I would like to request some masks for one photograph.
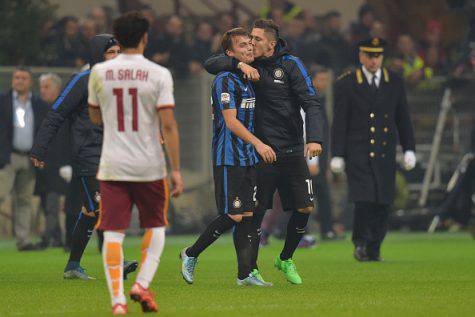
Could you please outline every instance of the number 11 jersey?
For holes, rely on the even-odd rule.
[[[88,85],[88,102],[91,107],[100,107],[104,129],[103,145],[97,179],[107,181],[132,181],[145,182],[158,180],[166,177],[166,164],[160,138],[159,120],[157,110],[175,107],[173,92],[173,80],[169,70],[150,61],[141,55],[122,54],[112,60],[97,64],[92,69]]]

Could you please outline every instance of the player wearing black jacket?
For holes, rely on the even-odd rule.
[[[89,93],[87,88],[90,70],[86,70],[73,76],[49,111],[40,128],[31,151],[30,156],[35,166],[41,168],[43,167],[45,158],[53,139],[65,121],[69,121],[72,146],[72,165],[74,173],[74,177],[78,177],[81,184],[81,191],[83,206],[72,235],[71,250],[70,257],[64,272],[64,278],[71,279],[91,279],[80,265],[80,261],[98,219],[100,195],[99,190],[99,185],[95,177],[98,169],[102,145],[102,127],[95,126],[89,119],[87,98]],[[89,64],[90,68],[95,64],[115,57],[121,52],[118,43],[110,34],[100,34],[91,39],[91,59]],[[127,263],[129,269],[124,267],[124,272],[130,273],[130,270],[134,271],[137,266],[137,262]]]
[[[319,155],[322,151],[323,133],[323,123],[322,110],[310,77],[302,63],[298,58],[290,54],[284,41],[278,37],[278,27],[270,20],[256,20],[252,32],[255,60],[251,67],[228,56],[220,55],[212,57],[205,62],[205,69],[214,75],[222,71],[242,71],[249,79],[254,80],[254,87],[256,94],[256,119],[255,128],[256,136],[273,148],[277,155],[277,161],[271,164],[261,162],[258,166],[258,188],[257,193],[258,209],[254,217],[257,235],[254,241],[254,268],[257,268],[257,256],[260,227],[265,211],[272,207],[272,199],[275,189],[279,190],[285,210],[292,212],[287,228],[287,237],[281,254],[275,260],[275,266],[284,273],[291,283],[300,284],[302,280],[296,271],[292,256],[305,230],[311,210],[313,210],[313,194],[312,183],[304,155],[311,157]],[[307,144],[305,146],[302,132],[303,124],[300,112],[301,107],[305,112]]]

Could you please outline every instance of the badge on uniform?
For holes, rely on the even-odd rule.
[[[241,199],[240,201],[239,197],[236,197],[234,201],[233,200],[233,205],[234,209],[238,209],[242,206]]]
[[[230,94],[228,93],[222,93],[221,96],[221,103],[224,104],[229,104],[230,102]]]
[[[274,78],[280,80],[284,77],[284,73],[282,69],[280,68],[276,68],[273,72],[273,74]]]

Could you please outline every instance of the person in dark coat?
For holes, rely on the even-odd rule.
[[[334,120],[332,130],[332,153],[331,170],[336,173],[346,171],[349,187],[349,198],[355,205],[353,229],[353,242],[355,246],[355,258],[360,261],[380,261],[380,248],[387,231],[387,220],[395,195],[396,149],[398,138],[404,152],[404,165],[407,170],[414,168],[416,163],[414,134],[403,80],[395,74],[382,67],[385,41],[377,37],[359,42],[359,58],[362,66],[353,71],[345,73],[337,79],[335,89]]]
[[[35,190],[35,194],[40,196],[41,200],[41,206],[45,216],[45,229],[42,235],[40,246],[46,248],[51,245],[54,246],[62,246],[62,240],[61,231],[59,223],[60,197],[66,193],[69,184],[64,179],[68,177],[62,177],[68,168],[72,176],[72,168],[68,165],[70,149],[69,138],[69,124],[64,124],[60,129],[51,146],[50,150],[47,154],[45,160],[46,164],[45,168],[37,171],[37,178]],[[46,103],[47,110],[49,109],[60,95],[62,82],[58,75],[51,73],[47,73],[40,76],[39,81],[41,99]]]
[[[45,160],[50,149],[51,144],[58,132],[65,122],[69,122],[69,129],[71,137],[71,161],[75,180],[71,183],[77,185],[77,177],[81,183],[80,190],[76,195],[81,195],[83,204],[71,237],[71,249],[70,256],[63,275],[64,279],[80,279],[87,280],[92,279],[80,265],[81,258],[98,220],[100,197],[99,184],[96,178],[102,147],[103,134],[102,127],[95,126],[90,120],[88,112],[88,105],[87,100],[88,96],[87,87],[90,71],[89,69],[72,76],[70,80],[47,114],[39,129],[37,137],[30,152],[30,158],[36,168],[45,168]],[[89,66],[93,67],[97,63],[114,58],[120,53],[120,47],[111,34],[100,34],[91,39],[90,45],[91,49]],[[137,268],[137,261],[125,261],[124,270],[125,276]],[[101,249],[102,238],[99,234],[99,244]]]

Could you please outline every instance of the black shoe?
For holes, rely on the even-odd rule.
[[[135,271],[137,271],[136,270],[138,266],[138,262],[134,260],[130,261],[124,261],[123,267],[124,265],[123,274],[124,280],[127,280],[127,275]]]
[[[39,250],[42,248],[37,244],[29,243],[22,246],[18,247],[18,251],[30,251]]]
[[[354,257],[357,261],[362,262],[366,262],[370,261],[370,259],[367,254],[364,246],[357,246],[355,249],[354,253]]]

